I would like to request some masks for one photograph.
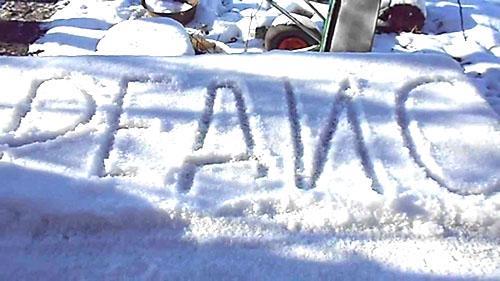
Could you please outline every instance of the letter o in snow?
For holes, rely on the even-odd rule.
[[[124,21],[117,24],[110,28],[99,42],[96,48],[97,53],[105,55],[126,55],[149,56],[173,56],[194,55],[195,53],[190,39],[183,26],[177,21],[167,18],[148,18]]]
[[[404,129],[407,139],[407,145],[412,156],[431,178],[450,191],[461,195],[482,194],[493,194],[500,191],[500,178],[498,173],[500,165],[500,132],[497,128],[496,116],[480,97],[479,93],[473,94],[476,90],[469,84],[460,81],[448,82],[443,81],[424,84],[417,87],[408,92],[408,98],[404,105],[407,121]]]
[[[37,89],[33,99],[30,104],[29,109],[21,119],[18,128],[16,129],[12,139],[7,142],[12,148],[38,142],[44,142],[65,134],[73,130],[82,124],[89,122],[95,113],[96,107],[94,99],[88,94],[68,79],[58,79],[57,78],[47,80],[41,83]]]

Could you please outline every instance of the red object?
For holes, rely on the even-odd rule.
[[[410,32],[421,31],[425,21],[425,17],[422,12],[418,7],[412,5],[404,4],[399,4],[391,7],[384,12],[379,18],[384,21],[384,26],[379,27],[380,31],[385,32],[393,32],[397,33],[404,32]]]
[[[287,38],[280,42],[279,46],[278,44],[278,49],[285,50],[293,50],[305,48],[309,46],[309,44],[300,38],[294,37],[289,37],[291,38]]]

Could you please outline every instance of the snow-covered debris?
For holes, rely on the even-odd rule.
[[[99,42],[96,48],[98,54],[109,55],[131,55],[154,56],[173,56],[194,55],[194,50],[189,37],[183,26],[175,20],[167,18],[146,18],[144,19],[130,20],[119,23],[110,28]]]
[[[338,55],[320,54],[294,55],[277,53],[265,55],[184,57],[174,58],[136,57],[0,58],[0,82],[8,91],[0,96],[0,276],[29,278],[42,271],[55,278],[67,273],[84,278],[94,275],[151,278],[155,276],[185,279],[238,279],[289,280],[298,276],[311,280],[330,278],[424,279],[428,277],[477,278],[498,276],[500,224],[499,201],[500,134],[496,115],[454,61],[442,55]],[[27,265],[25,260],[39,261],[50,255],[52,263]]]
[[[200,1],[195,18],[195,22],[204,24],[211,25],[215,19],[232,10],[233,6],[233,0],[214,0],[210,1]]]

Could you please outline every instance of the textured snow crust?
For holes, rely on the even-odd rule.
[[[62,271],[77,279],[104,276],[111,278],[134,277],[141,279],[256,279],[270,280],[350,278],[423,280],[429,278],[498,278],[500,219],[499,179],[500,145],[499,118],[454,61],[442,55],[326,54],[296,55],[277,53],[265,55],[213,56],[174,58],[136,57],[0,58],[0,83],[5,87],[0,98],[0,277],[32,278],[44,272],[48,278],[62,278]]]

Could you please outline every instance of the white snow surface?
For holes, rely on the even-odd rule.
[[[147,7],[153,11],[159,13],[157,12],[164,13],[174,13],[183,12],[188,10],[192,8],[192,5],[185,3],[175,1],[167,0],[151,0],[146,2]]]
[[[0,280],[124,280],[500,280],[500,128],[500,3],[496,0],[463,0],[464,29],[462,33],[456,0],[394,0],[390,3],[416,3],[428,16],[422,34],[376,34],[373,54],[283,54],[157,58],[150,55],[183,56],[192,54],[192,48],[180,25],[166,19],[150,19],[138,0],[71,0],[46,23],[49,32],[29,48],[43,56],[100,55],[84,57],[0,58]],[[263,41],[255,38],[254,27],[271,25],[280,13],[262,0],[201,0],[194,20],[187,27],[207,29],[209,38],[228,43],[230,53],[262,52]],[[278,1],[289,12],[312,13],[302,1]],[[145,55],[150,57],[104,56],[118,54]],[[320,28],[323,22],[315,15],[312,21]],[[153,23],[157,31],[140,29]],[[323,12],[326,5],[316,5]]]
[[[291,54],[278,52],[264,55],[218,55],[176,58],[103,56],[47,58],[0,58],[0,145],[0,280],[47,279],[232,280],[458,280],[500,278],[500,149],[499,118],[457,62],[444,55],[384,54]]]

